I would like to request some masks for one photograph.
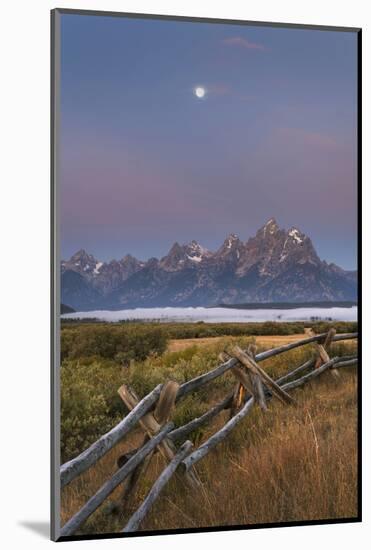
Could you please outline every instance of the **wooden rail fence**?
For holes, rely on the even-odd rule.
[[[145,499],[123,528],[125,533],[137,530],[161,491],[173,475],[178,472],[193,489],[201,484],[194,466],[225,438],[252,409],[255,403],[263,410],[267,410],[267,401],[275,397],[287,405],[296,405],[295,399],[288,392],[309,382],[328,370],[339,378],[339,369],[357,365],[357,356],[329,357],[331,343],[359,338],[357,333],[337,334],[333,328],[326,333],[313,336],[256,354],[256,346],[252,345],[245,351],[236,346],[228,353],[220,354],[221,363],[216,368],[181,385],[173,381],[168,381],[156,387],[140,401],[132,389],[125,384],[117,390],[129,412],[120,422],[79,455],[61,466],[60,479],[62,488],[97,462],[129,433],[137,425],[143,431],[143,442],[138,448],[120,457],[117,462],[118,469],[73,517],[64,524],[61,530],[61,536],[73,535],[116,488],[125,482],[119,504],[123,511],[135,490],[140,478],[144,476],[153,455],[158,449],[168,464],[153,485]],[[229,371],[237,381],[234,391],[202,415],[177,428],[170,420],[172,411],[180,399]],[[314,345],[314,357],[274,381],[258,363],[309,343]],[[222,411],[230,409],[230,419],[196,449],[186,437],[195,430],[208,423]]]

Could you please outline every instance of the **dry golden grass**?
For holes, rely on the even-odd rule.
[[[193,346],[199,346],[204,347],[209,345],[213,345],[225,339],[225,336],[216,336],[214,337],[179,339],[171,339],[168,344],[167,350],[170,352],[175,352],[183,350]],[[256,343],[264,347],[273,347],[290,343],[307,337],[310,335],[306,332],[301,334],[281,335],[253,336]],[[240,337],[228,337],[231,341],[240,339]]]
[[[243,421],[226,442],[213,451],[197,465],[197,472],[202,482],[202,489],[198,492],[191,491],[179,476],[168,484],[141,526],[142,530],[190,528],[337,518],[351,518],[357,516],[357,379],[355,370],[342,369],[339,382],[328,373],[294,393],[298,407],[285,406],[275,400],[269,402],[269,411],[265,414],[257,408]],[[73,515],[115,471],[115,461],[118,455],[140,444],[141,436],[137,430],[127,442],[117,446],[96,465],[62,491],[62,524]],[[111,513],[109,504],[102,505],[82,528],[82,533],[114,532],[122,529],[130,516],[140,504],[164,465],[162,457],[156,454],[145,479],[141,481],[133,501],[122,517]],[[228,419],[227,412],[217,419],[203,436],[204,440]],[[111,503],[117,501],[123,488],[118,488],[111,497]]]

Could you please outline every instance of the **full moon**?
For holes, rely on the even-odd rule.
[[[201,87],[196,87],[194,91],[195,94],[197,98],[202,98],[204,97],[206,92],[205,88]]]

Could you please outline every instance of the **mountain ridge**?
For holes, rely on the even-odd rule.
[[[165,256],[142,261],[128,254],[121,259],[103,263],[82,249],[61,263],[62,301],[77,310],[108,309],[120,309],[137,307],[192,306],[212,306],[222,302],[229,304],[247,302],[292,302],[357,300],[357,272],[345,270],[335,264],[320,259],[310,238],[295,227],[286,230],[279,227],[274,217],[245,242],[232,232],[215,252],[209,250],[194,240],[182,245],[176,241]]]

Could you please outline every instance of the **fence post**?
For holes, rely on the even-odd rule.
[[[323,344],[318,343],[317,348],[318,356],[315,363],[314,369],[320,368],[319,367],[330,360],[328,353],[332,342],[336,334],[336,329],[331,327],[327,333],[325,338]],[[339,378],[340,375],[338,370],[335,368],[330,370],[335,378]]]
[[[237,365],[230,370],[237,380],[233,393],[232,401],[230,409],[230,419],[238,412],[245,400],[247,392],[253,395],[253,390],[250,381],[246,375],[238,365]],[[224,352],[219,353],[219,359],[224,363],[230,359],[230,356]]]
[[[299,387],[321,375],[325,370],[329,369],[339,376],[336,366],[343,367],[354,365],[358,358],[352,356],[336,357],[330,360],[328,352],[333,341],[354,339],[358,334],[336,335],[335,329],[330,329],[327,334],[322,334],[316,342],[317,356],[275,381],[256,362],[268,357],[256,353],[257,349],[255,345],[250,345],[246,353],[236,345],[232,352],[234,359],[229,360],[230,364],[227,370],[223,364],[212,371],[195,379],[199,384],[179,386],[178,382],[170,381],[158,386],[140,402],[134,391],[124,384],[117,392],[132,413],[75,459],[62,467],[61,472],[71,472],[64,485],[84,471],[110,450],[137,422],[143,431],[144,439],[139,447],[119,457],[117,463],[119,469],[62,528],[62,536],[72,535],[81,525],[103,502],[110,494],[126,480],[125,490],[121,498],[124,506],[135,489],[139,480],[146,472],[154,453],[159,450],[168,463],[151,490],[146,500],[124,530],[132,530],[131,521],[135,523],[135,529],[169,478],[175,473],[177,467],[181,461],[187,481],[198,489],[200,484],[193,469],[195,463],[208,454],[210,450],[226,438],[232,430],[251,410],[255,401],[266,411],[266,400],[274,396],[286,403],[296,403],[287,391]],[[212,380],[224,373],[230,369],[238,381],[235,391],[200,417],[175,430],[172,423],[165,424],[169,419],[178,398],[208,381]],[[237,412],[219,431],[215,433],[190,455],[184,459],[193,444],[186,442],[179,450],[174,444],[171,435],[188,434],[196,427],[209,420],[224,409],[229,407],[231,403]],[[305,375],[282,386],[282,382],[314,365],[314,369]],[[223,352],[220,357],[225,364],[229,354]],[[72,470],[72,465],[78,465],[79,470]],[[187,391],[177,392],[182,387],[186,387]],[[270,391],[265,393],[263,383]],[[284,350],[286,351],[293,348],[292,344]],[[252,397],[246,401],[249,392]],[[302,340],[302,345],[309,342]]]
[[[260,376],[249,369],[248,373],[251,381],[253,391],[253,395],[255,400],[263,411],[267,411],[267,406],[262,381]],[[250,344],[248,348],[247,353],[254,361],[257,350],[257,346],[254,344]]]
[[[168,381],[163,385],[154,413],[148,412],[139,422],[141,427],[149,439],[161,429],[161,425],[165,423],[167,418],[169,418],[175,403],[179,386],[178,382]],[[127,500],[128,494],[132,493],[138,483],[140,476],[146,472],[154,452],[148,456],[146,461],[138,467],[138,471],[133,472],[132,479],[128,482],[127,487],[122,496]],[[124,384],[119,388],[118,393],[128,408],[132,409],[139,400],[134,391]],[[166,438],[159,444],[158,449],[167,462],[171,461],[174,457],[177,451],[175,444],[170,439]],[[195,488],[199,486],[199,482],[193,469],[191,472],[187,472],[185,478],[191,487]],[[130,489],[129,484],[133,486]]]
[[[237,346],[235,346],[232,351],[233,356],[235,357],[244,365],[255,374],[259,376],[264,384],[273,394],[283,402],[287,404],[295,403],[294,399],[278,385],[274,381],[254,360],[241,349]]]

